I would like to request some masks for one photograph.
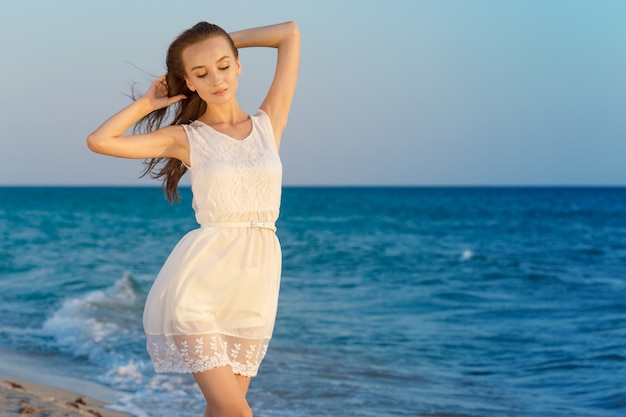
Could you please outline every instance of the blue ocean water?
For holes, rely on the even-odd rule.
[[[249,399],[256,416],[406,416],[477,417],[626,416],[626,188],[289,188],[285,189],[278,234],[283,246],[284,268],[276,330],[266,359],[250,388]],[[0,354],[28,357],[46,371],[98,383],[119,393],[112,407],[139,416],[200,416],[204,407],[202,397],[189,375],[155,375],[145,351],[141,319],[143,304],[150,285],[173,245],[195,225],[188,188],[182,191],[183,204],[170,207],[158,188],[8,188],[0,188]]]

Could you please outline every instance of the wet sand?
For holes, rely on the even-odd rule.
[[[37,384],[13,378],[0,376],[0,416],[5,417],[43,416],[50,417],[72,417],[76,416],[87,417],[129,417],[129,415],[104,408],[106,403],[63,389],[50,386]]]

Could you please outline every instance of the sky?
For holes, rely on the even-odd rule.
[[[4,4],[0,13],[0,89],[0,185],[159,185],[153,179],[141,178],[142,161],[112,158],[90,153],[84,138],[107,118],[128,104],[131,84],[147,89],[151,76],[164,73],[164,54],[170,42],[182,31],[203,19],[218,24],[228,31],[292,20],[299,24],[302,44],[301,71],[288,125],[281,146],[285,185],[422,185],[429,186],[500,185],[626,185],[626,1],[592,0],[332,0],[132,1],[14,1]],[[241,50],[242,71],[237,99],[246,112],[255,113],[270,83],[276,53],[267,47]]]

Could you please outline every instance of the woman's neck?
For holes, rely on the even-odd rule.
[[[212,126],[215,125],[227,125],[234,126],[246,120],[249,116],[236,102],[228,104],[208,106],[206,112],[198,119],[202,122]]]

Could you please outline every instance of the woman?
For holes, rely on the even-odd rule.
[[[190,171],[196,219],[202,227],[186,234],[170,254],[150,290],[144,312],[144,326],[147,336],[147,344],[156,372],[192,372],[207,401],[205,417],[253,415],[245,398],[251,377],[255,376],[266,351],[274,326],[281,269],[280,247],[274,231],[280,203],[282,169],[278,152],[296,85],[300,46],[298,26],[291,22],[228,33],[216,25],[202,22],[181,34],[168,48],[166,75],[155,80],[144,95],[106,121],[87,138],[88,147],[94,152],[119,157],[149,159],[146,172],[163,179],[165,191],[169,201],[178,200],[177,183],[186,170]],[[277,60],[274,78],[258,112],[251,116],[241,109],[236,99],[237,81],[241,68],[237,48],[257,46],[277,48]],[[124,135],[132,125],[144,127],[145,133]],[[161,128],[167,118],[171,124]]]

